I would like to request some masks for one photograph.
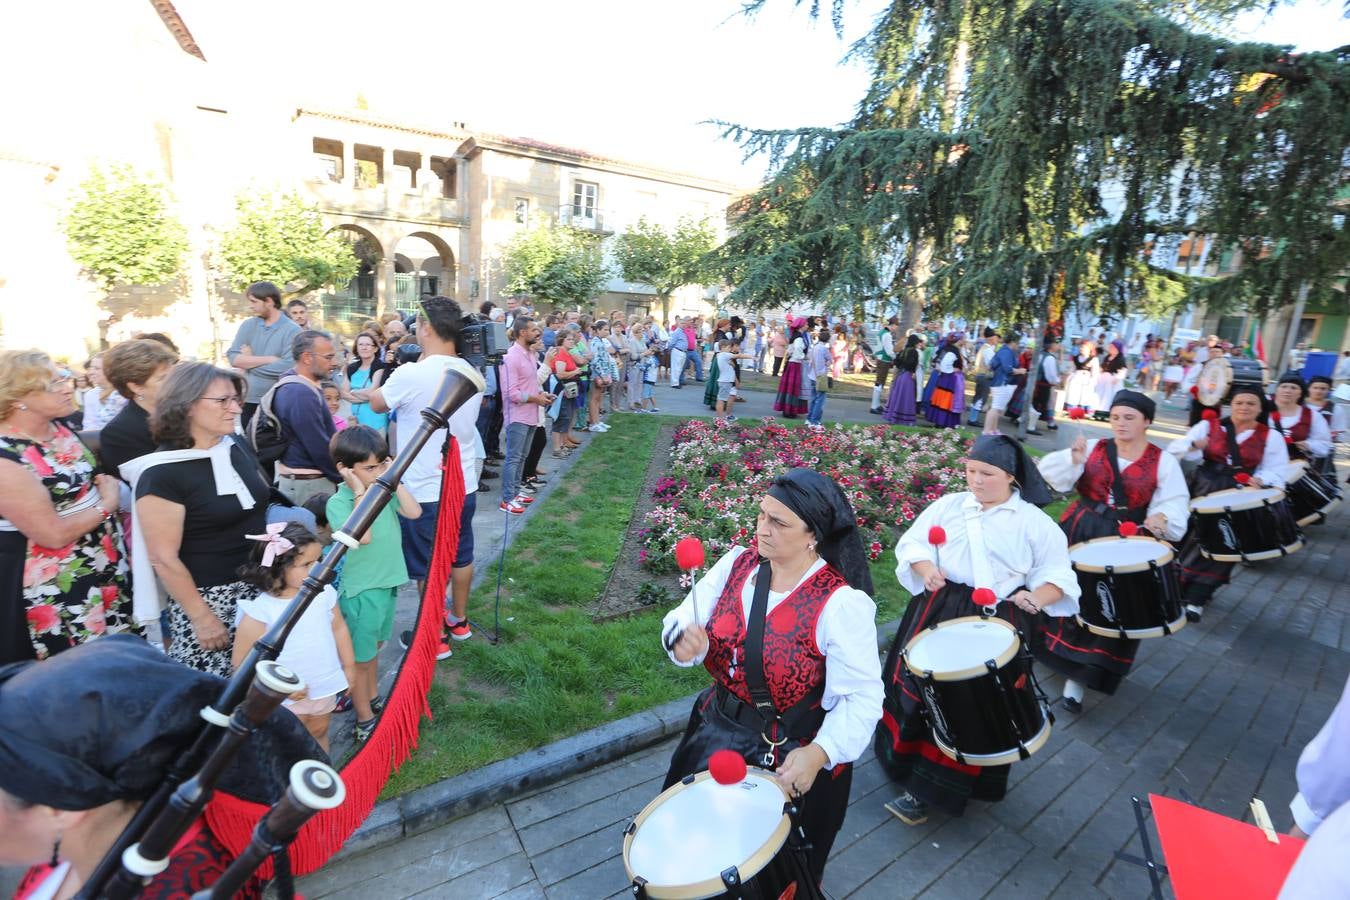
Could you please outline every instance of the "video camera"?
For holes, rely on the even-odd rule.
[[[505,325],[499,322],[492,322],[474,312],[463,316],[457,349],[458,355],[475,368],[482,370],[490,363],[505,356],[510,346]],[[398,364],[418,361],[423,350],[419,344],[401,343],[396,352]],[[408,316],[406,324],[410,332],[414,331],[416,315]]]

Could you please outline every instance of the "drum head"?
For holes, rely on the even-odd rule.
[[[775,857],[789,834],[790,820],[783,807],[788,797],[770,772],[751,767],[742,783],[721,786],[705,771],[688,784],[676,784],[654,799],[634,821],[634,830],[625,838],[623,852],[629,880],[639,876],[647,881],[646,891],[652,898],[698,898],[719,895],[725,890],[719,873],[736,865],[743,880],[753,877]]]
[[[1000,668],[1015,656],[1020,646],[1020,640],[1013,626],[1001,619],[970,616],[947,621],[918,633],[910,640],[905,649],[906,664],[915,675],[931,673],[933,680],[960,681],[986,674],[985,662],[993,659]]]
[[[1236,488],[1219,491],[1190,500],[1190,508],[1198,514],[1218,514],[1227,509],[1239,510],[1255,508],[1280,502],[1285,498],[1284,491],[1274,488]]]
[[[1284,477],[1286,485],[1291,485],[1306,475],[1308,470],[1308,464],[1306,460],[1292,460],[1284,469]]]
[[[1232,368],[1226,356],[1207,361],[1203,366],[1196,382],[1198,400],[1205,406],[1218,406],[1224,401],[1232,381]]]
[[[1137,535],[1133,537],[1106,537],[1076,544],[1069,548],[1069,555],[1072,566],[1077,571],[1104,573],[1108,565],[1116,572],[1126,573],[1147,570],[1151,563],[1160,566],[1170,563],[1174,555],[1169,545],[1150,537]]]

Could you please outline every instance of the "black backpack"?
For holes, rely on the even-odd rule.
[[[280,387],[289,384],[304,384],[312,390],[317,390],[308,381],[297,375],[288,375],[279,379],[260,399],[258,408],[246,429],[248,441],[259,461],[269,471],[285,452],[292,439],[282,423],[273,411],[273,403],[275,394]]]

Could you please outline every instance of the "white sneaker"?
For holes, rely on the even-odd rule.
[[[610,430],[610,428],[607,424],[603,423],[597,423],[589,427],[591,431],[606,432]]]

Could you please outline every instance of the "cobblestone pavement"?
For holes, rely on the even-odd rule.
[[[1327,524],[1310,528],[1307,548],[1283,560],[1237,570],[1234,583],[1217,594],[1203,621],[1170,637],[1145,641],[1132,672],[1113,698],[1089,693],[1081,716],[1059,711],[1052,737],[1041,752],[1012,767],[1009,795],[999,804],[974,803],[962,819],[935,815],[918,829],[904,826],[881,807],[896,792],[869,754],[857,766],[849,811],[826,873],[826,889],[838,898],[1146,897],[1149,883],[1144,870],[1114,858],[1115,851],[1138,852],[1130,798],[1152,792],[1190,797],[1209,809],[1240,819],[1253,795],[1266,800],[1278,830],[1288,830],[1297,756],[1327,716],[1350,672],[1349,514],[1343,505]],[[667,743],[375,851],[340,861],[301,882],[310,898],[603,898],[624,896],[626,884],[620,853],[623,826],[657,793],[673,743]],[[1180,432],[1175,410],[1161,415],[1155,439]],[[839,418],[866,418],[865,405],[838,403]],[[1058,699],[1059,681],[1049,679],[1046,692]]]

